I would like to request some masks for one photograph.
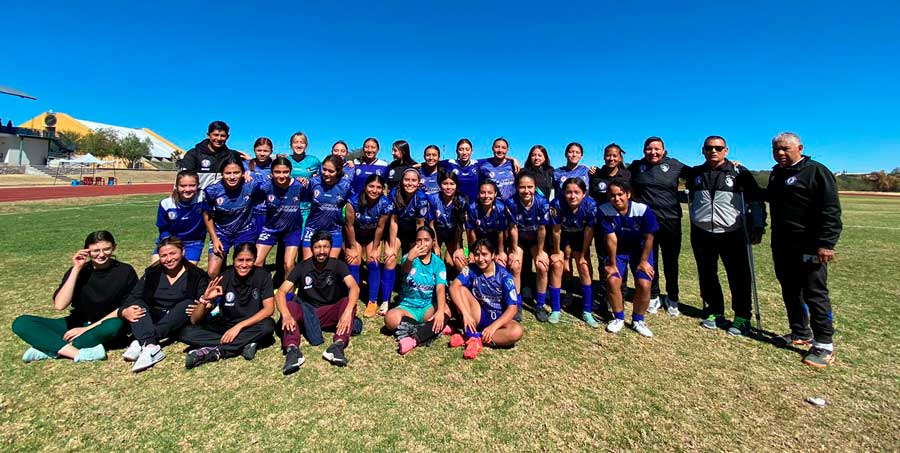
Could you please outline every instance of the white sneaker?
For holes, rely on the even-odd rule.
[[[142,349],[140,354],[132,369],[133,372],[138,372],[143,371],[152,367],[157,363],[164,359],[166,355],[159,345],[155,345],[151,344],[146,346]]]
[[[645,321],[633,321],[632,326],[633,328],[638,334],[647,338],[653,338],[653,333],[646,324]]]
[[[624,320],[614,318],[614,319],[609,322],[606,327],[607,332],[611,333],[616,334],[621,331],[625,323]]]
[[[123,353],[123,360],[128,362],[132,362],[136,361],[139,357],[142,349],[139,342],[134,339]]]
[[[655,297],[650,299],[649,304],[647,311],[648,314],[656,314],[661,305],[660,299],[659,297]]]
[[[667,313],[669,316],[674,318],[680,316],[680,312],[678,307],[679,303],[677,300],[672,300],[667,297],[666,302],[667,300]]]

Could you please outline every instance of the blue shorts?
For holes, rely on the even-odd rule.
[[[569,246],[572,252],[579,252],[579,253],[583,251],[584,235],[584,231],[576,231],[570,232],[562,231],[561,234],[560,245],[560,249],[562,250]]]
[[[478,332],[482,331],[491,324],[502,316],[504,311],[502,310],[494,310],[486,308],[482,305],[481,310],[481,316],[477,328]],[[515,322],[521,322],[522,316],[522,310],[520,305],[517,312],[513,319]]]
[[[257,234],[261,233],[264,229],[266,214],[264,211],[260,213],[254,211],[253,215],[255,224],[257,228]]]
[[[205,239],[206,238],[199,240],[183,241],[184,249],[184,256],[188,261],[197,262],[200,260]],[[154,254],[158,254],[158,245],[161,239],[158,239],[156,243],[157,245],[154,250]]]
[[[626,273],[626,266],[630,267],[632,274],[637,279],[644,279],[642,280],[652,281],[652,278],[644,272],[636,269],[640,262],[640,256],[624,255],[616,255],[616,266],[618,270],[618,275],[614,275],[611,277],[617,277],[621,279]],[[648,258],[648,262],[652,267],[654,264],[654,257],[652,251]]]
[[[231,248],[243,243],[251,243],[255,244],[257,238],[256,229],[254,228],[234,236],[216,233],[223,247],[223,256],[227,256]],[[214,245],[212,240],[210,240],[208,251],[210,255],[214,253]]]
[[[357,243],[364,247],[372,243],[374,240],[375,229],[369,230],[356,230],[356,239]]]
[[[338,230],[330,231],[332,239],[332,248],[341,248],[343,244],[342,230]],[[315,233],[314,229],[306,227],[302,236],[302,246],[305,248],[311,248],[311,241],[312,237]]]
[[[302,230],[298,229],[295,229],[291,231],[270,231],[264,227],[258,237],[256,243],[262,245],[273,246],[279,242],[283,242],[286,247],[299,247],[301,243]]]

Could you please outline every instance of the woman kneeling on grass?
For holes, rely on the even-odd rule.
[[[428,226],[421,226],[416,231],[415,244],[401,262],[403,277],[399,305],[385,313],[385,326],[396,333],[399,343],[399,354],[404,355],[420,344],[428,344],[441,333],[449,314],[445,294],[447,282],[445,264],[433,250],[436,237],[434,230]]]
[[[473,360],[483,348],[483,344],[499,347],[513,346],[522,336],[524,332],[522,327],[516,319],[518,310],[518,295],[513,278],[508,270],[495,262],[494,246],[487,239],[479,239],[472,245],[471,252],[474,263],[467,266],[453,282],[450,288],[451,299],[462,315],[465,335],[465,347],[464,358]],[[452,348],[464,345],[463,337],[459,334],[452,334],[450,344]]]
[[[66,272],[60,285],[54,294],[54,309],[61,311],[71,306],[71,313],[63,318],[49,318],[27,315],[17,317],[12,324],[12,331],[31,346],[23,355],[22,360],[27,363],[52,358],[68,358],[78,362],[106,359],[105,344],[109,344],[119,338],[123,338],[123,323],[116,315],[121,302],[131,291],[137,282],[137,276],[132,266],[115,260],[113,256],[116,246],[114,236],[107,231],[97,231],[88,235],[84,244],[84,249],[77,251],[72,258],[72,267]]]
[[[131,323],[131,329],[135,338],[123,354],[124,361],[135,361],[132,371],[139,372],[148,369],[165,358],[167,354],[161,349],[160,340],[168,338],[176,338],[179,330],[190,322],[191,305],[208,302],[204,297],[205,292],[211,287],[206,273],[185,259],[184,254],[184,246],[181,240],[174,236],[163,239],[160,243],[158,251],[160,260],[147,268],[129,296],[124,308],[120,309],[119,316]]]
[[[254,265],[257,255],[257,248],[252,243],[241,243],[235,249],[232,267],[228,268],[208,286],[203,299],[207,302],[189,306],[191,325],[184,327],[179,334],[179,340],[197,349],[189,351],[186,356],[185,367],[190,369],[203,364],[240,355],[249,361],[255,357],[258,343],[265,338],[271,338],[275,327],[274,321],[271,317],[274,311],[274,296],[272,280],[268,272]],[[220,310],[217,316],[206,317],[215,304]]]

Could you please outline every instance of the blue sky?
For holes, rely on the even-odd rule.
[[[584,143],[587,163],[599,162],[604,144],[614,141],[625,147],[627,160],[639,157],[643,139],[653,134],[663,137],[671,155],[693,165],[702,161],[699,150],[704,137],[714,133],[727,137],[732,157],[755,169],[772,167],[769,139],[783,129],[803,136],[807,152],[835,170],[862,171],[900,167],[900,37],[900,7],[892,2],[634,2],[397,2],[259,2],[253,6],[223,1],[213,8],[196,3],[150,2],[144,4],[44,2],[38,12],[31,1],[3,5],[7,23],[0,82],[39,97],[37,102],[0,95],[0,117],[20,122],[49,109],[88,120],[152,129],[186,149],[204,137],[208,122],[219,118],[232,125],[231,147],[249,151],[256,136],[272,137],[277,150],[286,150],[290,134],[299,129],[310,135],[310,151],[322,157],[339,138],[358,148],[366,136],[377,136],[382,143],[382,157],[389,159],[389,143],[400,138],[410,141],[417,159],[427,144],[446,145],[449,154],[460,137],[471,137],[477,157],[488,157],[493,137],[508,137],[513,155],[522,158],[533,143],[548,146],[553,164],[564,164],[563,148],[570,140]]]

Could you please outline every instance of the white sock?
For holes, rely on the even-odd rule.
[[[827,344],[823,343],[819,343],[814,341],[813,346],[827,351],[833,351],[834,349],[833,343],[829,343]]]

